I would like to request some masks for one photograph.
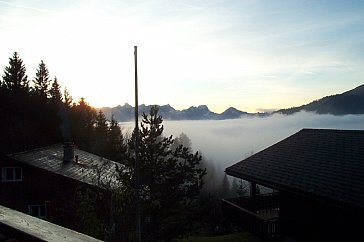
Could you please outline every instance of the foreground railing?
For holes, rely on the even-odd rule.
[[[280,233],[279,218],[276,216],[261,216],[258,211],[266,211],[271,208],[271,214],[279,214],[273,211],[277,212],[278,198],[277,194],[272,195],[270,194],[256,196],[255,204],[256,205],[252,204],[252,200],[248,197],[243,197],[226,200],[227,199],[222,199],[222,208],[225,216],[228,216],[231,221],[234,222],[245,229],[265,239],[273,239],[278,237]],[[251,210],[252,208],[258,212],[256,214]]]

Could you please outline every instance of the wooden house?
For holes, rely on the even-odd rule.
[[[85,191],[88,189],[105,193],[104,200],[100,205],[99,210],[108,209],[109,203],[107,186],[111,187],[119,185],[116,176],[117,171],[116,167],[121,165],[117,163],[76,148],[71,143],[53,145],[41,148],[13,154],[0,158],[0,204],[5,206],[55,223],[72,229],[79,230],[79,222],[76,217],[76,211],[80,201],[78,197],[79,192]]]
[[[235,164],[229,167],[225,171],[228,175],[251,182],[251,196],[223,200],[222,204],[225,214],[239,225],[259,235],[268,240],[289,241],[364,241],[364,235],[361,230],[364,226],[363,218],[364,212],[364,131],[351,130],[304,129],[291,136]],[[256,183],[274,189],[275,193],[267,194],[256,194]]]

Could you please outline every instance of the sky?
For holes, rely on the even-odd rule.
[[[328,95],[344,92],[364,83],[364,1],[340,0],[274,0],[222,0],[177,0],[173,1],[161,0],[62,0],[0,1],[0,69],[6,66],[13,52],[17,51],[24,62],[29,79],[33,80],[38,65],[42,59],[48,67],[52,78],[56,76],[62,87],[66,87],[76,101],[82,96],[93,106],[97,107],[122,105],[126,103],[134,105],[134,45],[138,47],[139,103],[164,105],[169,104],[177,109],[184,109],[191,106],[206,105],[213,111],[221,112],[231,106],[250,112],[298,106]]]

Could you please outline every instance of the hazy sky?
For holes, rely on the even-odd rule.
[[[323,96],[343,92],[364,83],[364,1],[334,0],[325,1],[267,0],[224,1],[142,0],[125,1],[117,0],[54,0],[0,1],[0,68],[4,68],[13,52],[17,51],[25,62],[29,77],[33,80],[38,63],[42,58],[48,66],[52,77],[56,75],[62,86],[67,86],[75,100],[82,96],[93,106],[113,106],[127,102],[133,104],[134,86],[133,46],[138,45],[140,103],[151,104],[170,104],[179,110],[194,105],[207,104],[213,111],[220,112],[231,106],[247,111],[254,111],[260,108],[284,108],[303,104]]]

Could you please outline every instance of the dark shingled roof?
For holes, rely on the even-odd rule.
[[[296,193],[332,203],[352,209],[360,209],[362,212],[364,208],[364,131],[354,130],[303,129],[291,136],[227,168],[225,172],[229,175],[253,182],[279,190],[283,190]]]
[[[6,155],[10,158],[23,163],[36,167],[73,179],[92,185],[98,185],[98,175],[96,171],[98,169],[102,166],[102,172],[101,181],[104,183],[111,181],[111,185],[116,185],[117,181],[115,177],[116,171],[116,166],[121,167],[121,164],[76,148],[74,150],[74,154],[78,156],[78,162],[63,162],[63,144],[56,144],[50,146],[18,153]]]

